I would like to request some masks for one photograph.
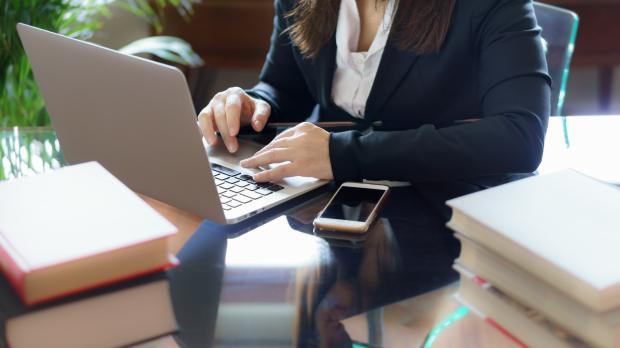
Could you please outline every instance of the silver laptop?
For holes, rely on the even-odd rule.
[[[241,141],[239,152],[232,156],[222,147],[208,148],[196,123],[196,115],[184,75],[176,68],[112,50],[23,24],[18,24],[17,29],[31,64],[66,160],[71,164],[97,160],[133,190],[218,223],[235,223],[323,185],[326,181],[299,177],[289,178],[277,183],[256,183],[249,177],[252,173],[238,165],[239,161],[250,156],[261,147],[257,144]]]

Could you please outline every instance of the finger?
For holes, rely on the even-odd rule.
[[[256,154],[249,158],[241,161],[240,164],[242,167],[251,168],[256,168],[262,166],[266,166],[270,164],[286,162],[287,161],[291,161],[292,153],[291,149],[283,148],[285,149],[280,148],[276,149],[273,149],[260,154]]]
[[[258,151],[253,155],[253,157],[257,155],[261,154],[269,150],[279,148],[288,148],[292,147],[294,143],[298,138],[298,136],[291,136],[273,140],[267,145]]]
[[[258,182],[276,182],[281,180],[286,177],[294,176],[295,168],[294,163],[287,163],[289,164],[284,164],[268,170],[258,173],[253,176],[253,179]]]
[[[230,94],[234,94],[238,96],[240,100],[241,104],[240,119],[240,124],[243,125],[250,124],[251,120],[255,107],[255,100],[251,97],[245,93],[245,91],[237,87],[236,87],[229,89]]]
[[[224,103],[222,102],[215,102],[213,106],[215,123],[229,152],[234,153],[238,148],[238,146],[236,138],[230,136],[227,121]]]
[[[287,139],[295,134],[295,132],[292,127],[277,135],[276,136],[270,143],[266,145],[261,149],[257,151],[254,155],[255,156],[260,153],[262,153],[273,148],[272,144],[277,142],[282,139]]]
[[[242,106],[241,104],[241,100],[238,94],[233,93],[227,96],[225,106],[225,110],[226,118],[228,126],[228,132],[230,136],[237,136],[238,132],[239,132],[241,111]]]
[[[297,127],[292,127],[276,135],[272,141],[262,149],[257,152],[262,152],[263,150],[267,150],[272,148],[272,144],[277,142],[283,139],[293,138],[297,138],[296,134],[295,136],[296,129],[295,128]]]
[[[280,133],[276,135],[272,141],[272,142],[276,140],[294,135],[296,131],[296,127],[291,127],[293,128],[289,128]]]
[[[254,114],[253,112],[251,123],[255,131],[259,132],[263,130],[266,124],[270,114],[271,108],[269,104],[264,101],[260,100],[256,100],[255,103]]]
[[[198,122],[204,137],[209,145],[214,145],[217,143],[217,139],[216,130],[213,123],[213,110],[210,104],[201,111],[198,117]]]

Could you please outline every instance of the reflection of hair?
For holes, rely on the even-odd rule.
[[[393,22],[391,38],[400,49],[407,50],[412,50],[419,54],[435,53],[439,51],[445,39],[450,25],[452,14],[456,0],[397,0],[397,9]],[[288,17],[293,18],[294,22],[288,31],[292,41],[300,50],[303,55],[309,57],[314,57],[327,42],[336,30],[340,1],[332,0],[298,0],[293,10],[288,13]],[[386,0],[375,0],[375,6],[385,6]]]
[[[296,276],[295,296],[297,309],[294,325],[293,339],[295,347],[316,347],[320,346],[316,322],[316,313],[321,303],[326,300],[330,300],[330,292],[336,284],[344,284],[351,285],[354,290],[351,294],[353,311],[360,312],[368,310],[379,305],[376,295],[381,291],[382,279],[395,273],[399,264],[399,255],[392,229],[387,220],[382,219],[376,222],[369,232],[363,248],[355,249],[340,247],[333,247],[321,249],[320,264],[310,267],[299,269]]]
[[[374,233],[369,234],[369,238],[366,242],[368,246],[365,251],[359,270],[358,278],[365,284],[373,284],[373,289],[378,290],[382,283],[380,277],[390,276],[397,272],[400,264],[400,256],[398,246],[392,229],[387,219],[379,219],[375,225]],[[365,303],[365,307],[374,306],[374,303]],[[371,301],[371,298],[366,299]]]
[[[315,311],[321,300],[325,297],[331,286],[337,280],[337,269],[331,264],[333,256],[330,253],[326,255],[328,250],[321,249],[322,255],[318,256],[320,264],[314,267],[299,268],[297,272],[295,292],[296,306],[297,311],[293,325],[293,341],[295,347],[313,347],[318,346],[317,335],[315,324]]]

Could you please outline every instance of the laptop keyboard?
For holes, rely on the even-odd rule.
[[[211,162],[211,166],[214,179],[223,208],[226,211],[236,208],[242,205],[284,189],[284,187],[273,183],[259,183],[254,181],[251,176],[242,173],[237,171]]]

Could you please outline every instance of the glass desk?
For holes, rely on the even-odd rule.
[[[206,221],[181,245],[177,255],[182,265],[169,271],[172,299],[179,327],[175,340],[181,347],[364,347],[402,347],[425,346],[454,346],[455,342],[467,346],[462,339],[478,329],[482,320],[473,321],[474,329],[457,330],[455,338],[448,338],[446,343],[441,331],[455,321],[467,323],[462,317],[472,317],[451,298],[457,287],[458,274],[451,267],[459,252],[459,245],[445,225],[438,203],[429,201],[421,187],[409,186],[394,189],[378,220],[366,235],[358,238],[316,234],[312,227],[312,220],[330,197],[330,192],[292,203],[269,216],[263,216],[260,223],[232,226],[219,226]],[[0,178],[12,178],[42,172],[65,164],[53,131],[46,129],[0,130]]]

